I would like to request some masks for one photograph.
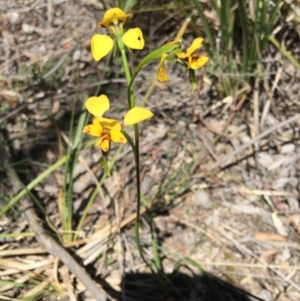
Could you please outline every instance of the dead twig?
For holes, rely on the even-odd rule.
[[[211,171],[218,167],[223,163],[225,163],[231,158],[235,156],[246,149],[251,145],[264,138],[273,132],[274,132],[283,127],[291,123],[296,122],[299,118],[300,120],[300,115],[298,114],[282,122],[275,125],[257,136],[248,142],[241,146],[231,153],[227,155],[220,160],[218,161],[208,168],[208,171]]]

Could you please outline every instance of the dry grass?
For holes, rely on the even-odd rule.
[[[142,190],[146,200],[151,200],[156,194],[163,180],[163,195],[148,205],[154,225],[154,232],[159,244],[159,254],[163,257],[164,280],[169,290],[163,291],[139,256],[134,237],[133,223],[135,215],[134,161],[128,145],[123,149],[111,178],[105,181],[76,241],[62,245],[113,300],[251,300],[248,296],[233,289],[230,285],[241,287],[264,300],[300,301],[300,274],[299,270],[300,238],[300,217],[299,194],[300,164],[299,72],[276,49],[270,48],[262,78],[257,80],[253,90],[223,98],[216,83],[223,74],[212,74],[213,62],[203,80],[198,83],[199,95],[191,96],[187,75],[180,69],[173,68],[169,83],[155,85],[146,105],[155,113],[155,118],[142,127],[141,146],[142,178]],[[103,14],[102,3],[97,1],[3,1],[0,15],[1,39],[0,56],[1,92],[1,162],[13,157],[12,167],[24,183],[28,183],[64,154],[72,102],[76,100],[81,103],[86,96],[93,94],[99,82],[99,75],[107,68],[104,63],[96,64],[92,59],[88,46],[90,37],[96,30],[96,23]],[[59,250],[57,256],[49,255],[49,249],[37,241],[24,215],[24,201],[0,219],[0,300],[18,300],[43,293],[39,300],[95,300],[77,276],[68,270]],[[74,174],[74,221],[78,220],[83,205],[90,195],[97,179],[102,175],[99,151],[89,148],[81,152]],[[48,233],[61,233],[59,206],[62,197],[63,171],[58,170],[34,188],[34,195],[45,205],[51,221],[41,221],[36,227],[43,226]],[[149,50],[175,36],[183,19],[179,12],[171,10],[158,13],[148,12],[144,17],[154,25],[147,30]],[[124,78],[116,61],[108,71],[101,87],[102,91],[111,95],[115,116],[126,107],[122,104],[127,94],[122,85]],[[156,66],[151,64],[140,76],[136,84],[137,99],[141,104],[153,80]],[[288,34],[282,37],[282,41],[299,61],[300,56],[294,36],[296,20],[282,20]],[[1,207],[19,191],[20,185],[13,182],[2,172],[2,195],[0,202]],[[145,217],[141,221],[141,241],[147,258],[152,259],[151,232]],[[201,275],[194,262],[215,276]],[[182,264],[176,277],[171,275],[178,260]]]

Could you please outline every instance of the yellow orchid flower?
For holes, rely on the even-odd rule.
[[[157,77],[159,81],[163,82],[167,82],[169,79],[168,73],[166,68],[165,61],[167,59],[168,55],[169,54],[166,53],[162,54],[160,62],[158,66],[157,73]],[[173,41],[172,41],[165,44],[163,46],[171,45],[175,44],[173,45],[177,44],[178,46],[179,47],[181,43],[181,39]]]
[[[91,52],[94,59],[94,60],[98,61],[104,57],[113,49],[114,45],[114,41],[110,36],[102,34],[97,34],[92,36],[91,41]],[[122,39],[123,42],[128,48],[140,50],[144,48],[145,41],[144,40],[142,32],[140,28],[132,28],[134,29],[130,29],[123,34]]]
[[[205,56],[195,55],[194,53],[200,48],[203,41],[203,38],[195,38],[190,47],[188,48],[186,52],[178,52],[178,49],[171,54],[168,54],[164,53],[161,57],[160,62],[158,66],[157,73],[157,77],[159,81],[164,82],[168,81],[169,79],[168,73],[165,65],[165,61],[168,59],[173,59],[177,58],[178,60],[182,62],[186,65],[188,69],[192,69],[195,70],[200,68],[206,64],[209,58]],[[177,40],[168,43],[164,45],[176,44],[180,45],[181,44],[181,40]]]
[[[101,22],[98,23],[98,26],[101,27],[109,28],[113,30],[114,30],[114,27],[119,25],[122,29],[124,23],[132,16],[130,14],[126,14],[119,8],[115,7],[115,8],[108,9],[105,13]]]
[[[102,21],[98,23],[98,27],[110,28],[115,36],[118,38],[121,38],[124,45],[131,49],[136,49],[140,50],[144,48],[145,43],[142,32],[140,28],[135,28],[127,30],[124,34],[123,28],[123,24],[132,16],[130,14],[126,14],[119,8],[115,7],[106,11]],[[107,55],[113,48],[115,43],[113,39],[109,35],[101,34],[97,34],[92,37],[91,42],[91,50],[93,58],[98,61]]]
[[[91,52],[94,59],[94,60],[98,61],[104,57],[113,49],[114,45],[114,41],[110,36],[102,34],[97,34],[92,36],[91,41]],[[145,41],[144,40],[142,32],[139,28],[132,28],[134,29],[130,29],[123,34],[122,39],[123,42],[128,48],[140,50],[144,48]]]
[[[178,58],[182,61],[187,61],[188,67],[188,69],[192,69],[195,70],[200,68],[206,64],[209,59],[209,58],[205,56],[195,55],[194,54],[199,48],[200,50],[203,40],[203,38],[197,38],[195,39],[194,39],[191,45],[187,50],[186,52],[183,52],[176,54]]]
[[[124,144],[128,141],[122,132],[122,126],[132,125],[145,120],[153,116],[152,112],[144,108],[139,107],[135,107],[131,109],[126,113],[124,117],[124,121],[122,125],[118,120],[106,118],[102,117],[105,112],[109,109],[110,105],[109,100],[107,96],[103,94],[98,97],[94,96],[89,98],[86,102],[85,105],[88,111],[94,116],[93,123],[88,125],[83,128],[83,132],[92,136],[100,138],[94,147],[100,147],[103,152],[108,152],[110,148],[111,141],[122,144]]]
[[[159,81],[163,82],[167,82],[169,79],[168,73],[166,68],[165,63],[166,57],[168,56],[165,52],[161,57],[160,63],[159,63],[157,71],[157,77]]]

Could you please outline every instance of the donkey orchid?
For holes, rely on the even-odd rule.
[[[98,97],[95,96],[91,97],[86,101],[85,105],[88,111],[94,116],[92,124],[87,125],[83,128],[83,132],[89,135],[100,138],[96,143],[95,147],[100,147],[104,153],[108,152],[110,148],[111,141],[122,144],[124,144],[128,141],[122,132],[122,128],[125,126],[132,125],[145,120],[153,116],[152,112],[144,108],[139,107],[135,107],[131,109],[125,114],[123,123],[121,124],[118,120],[106,118],[102,117],[105,112],[110,108],[110,103],[108,97],[103,94]]]
[[[107,28],[111,30],[113,34],[117,39],[121,38],[122,42],[130,49],[143,49],[145,43],[141,29],[137,27],[137,28],[130,29],[124,32],[123,28],[123,24],[130,18],[131,14],[126,14],[119,8],[113,8],[106,11],[102,21],[98,23],[99,27]],[[103,34],[96,34],[92,36],[91,43],[91,50],[93,58],[98,61],[107,55],[113,48],[115,43],[113,39],[109,35]]]

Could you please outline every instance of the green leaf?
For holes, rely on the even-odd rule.
[[[195,70],[191,69],[188,69],[189,73],[189,78],[192,84],[192,92],[194,92],[196,85],[196,81]]]
[[[105,262],[107,264],[105,265],[110,265],[114,263],[115,262],[117,261],[113,258],[107,258]]]

